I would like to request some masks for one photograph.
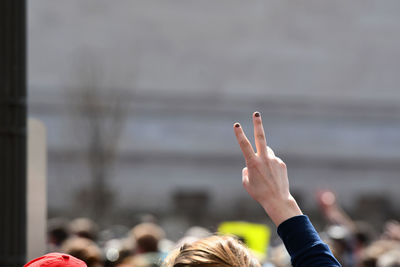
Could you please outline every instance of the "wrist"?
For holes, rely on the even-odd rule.
[[[303,214],[294,198],[290,195],[289,198],[279,201],[275,203],[263,203],[262,206],[268,215],[277,227],[283,222],[293,217]]]

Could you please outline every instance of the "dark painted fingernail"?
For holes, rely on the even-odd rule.
[[[260,117],[260,113],[259,112],[255,112],[254,116],[256,117]]]
[[[240,124],[239,123],[235,123],[234,127],[235,126],[237,128],[241,127],[240,126]]]

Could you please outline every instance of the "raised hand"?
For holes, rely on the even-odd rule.
[[[333,224],[337,224],[345,226],[348,230],[355,231],[356,229],[356,225],[347,213],[340,207],[339,203],[337,203],[335,194],[331,191],[327,190],[323,191],[317,193],[317,200],[321,208],[323,213],[328,221]]]
[[[242,182],[244,187],[247,191],[264,209],[275,224],[277,226],[284,221],[292,217],[303,214],[302,213],[296,202],[290,193],[286,164],[279,158],[275,155],[272,149],[268,147],[265,136],[260,113],[255,111],[253,118],[255,142],[257,153],[254,151],[252,146],[239,123],[234,123],[234,131],[238,142],[245,158],[246,166],[242,172]]]

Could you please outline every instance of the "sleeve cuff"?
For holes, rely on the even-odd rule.
[[[279,225],[277,231],[290,255],[293,257],[305,248],[310,247],[323,243],[318,234],[312,225],[308,217],[304,215],[301,215],[290,218]]]

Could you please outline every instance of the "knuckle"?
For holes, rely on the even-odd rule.
[[[276,159],[273,155],[269,154],[267,156],[267,162],[269,163],[273,163],[277,160]]]
[[[253,159],[249,159],[247,162],[247,164],[246,164],[248,168],[253,168],[258,166],[258,162],[257,161]]]
[[[280,167],[284,169],[288,168],[287,167],[284,161],[278,157],[276,157],[277,162]]]
[[[272,164],[279,165],[280,165],[280,161],[276,158],[273,158],[271,161],[274,163]]]

